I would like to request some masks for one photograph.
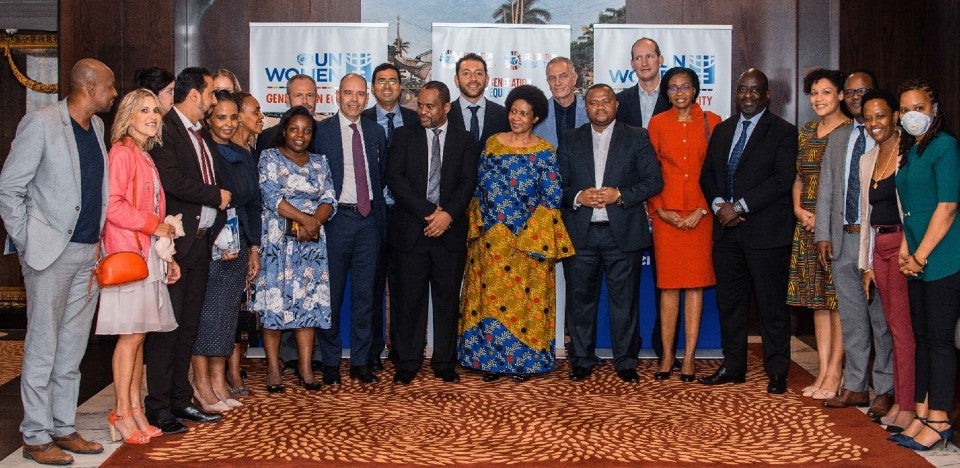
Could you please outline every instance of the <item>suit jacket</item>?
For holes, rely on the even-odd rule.
[[[424,218],[434,212],[437,206],[426,199],[429,154],[426,130],[419,125],[405,126],[397,129],[391,144],[387,167],[387,183],[396,201],[396,207],[392,215],[387,243],[401,250],[411,250],[424,235],[423,230],[426,225]],[[448,125],[443,147],[440,182],[439,206],[453,218],[452,226],[439,237],[449,251],[462,252],[466,250],[468,224],[467,207],[476,190],[478,165],[478,153],[471,134],[463,129]]]
[[[556,111],[555,109],[556,101],[552,98],[548,100],[548,116],[534,128],[534,134],[551,143],[556,149],[559,144],[556,128]],[[574,128],[578,128],[589,121],[586,112],[583,97],[579,95],[575,95],[575,121]]]
[[[400,111],[403,126],[419,125],[419,117],[416,111],[399,105],[396,107]],[[377,115],[376,106],[372,106],[361,113],[361,116],[377,122]]]
[[[53,263],[63,252],[71,238],[80,214],[81,190],[80,160],[71,119],[65,98],[58,103],[26,114],[20,123],[0,176],[0,215],[3,219],[8,235],[21,255],[21,260],[34,270],[43,270]],[[102,120],[94,115],[90,121],[98,138],[104,160],[100,228],[105,223],[109,193],[109,177],[107,151],[103,141],[104,127]]]
[[[376,218],[378,226],[384,234],[386,230],[386,208],[383,190],[384,185],[383,180],[387,146],[385,133],[382,127],[374,121],[361,116],[359,121],[363,136],[371,185],[370,190],[374,193],[371,205],[372,213]],[[324,154],[328,159],[337,199],[341,197],[344,173],[344,151],[342,145],[339,113],[334,115],[318,123],[315,128],[314,139],[312,146],[317,154]]]
[[[171,109],[163,118],[163,144],[152,149],[150,153],[155,162],[166,197],[167,211],[170,214],[182,213],[182,219],[185,235],[175,240],[176,253],[174,257],[179,263],[190,250],[196,238],[202,206],[219,207],[221,200],[220,191],[223,174],[222,159],[215,146],[207,143],[218,184],[212,185],[204,184],[198,156],[191,137],[175,109]],[[224,224],[226,216],[224,211],[218,209],[216,218],[206,239],[209,247]]]
[[[723,228],[718,219],[714,217],[714,242],[720,241],[729,235],[736,235],[747,247],[761,249],[787,246],[791,244],[795,220],[792,209],[791,192],[796,175],[797,141],[797,128],[774,114],[768,108],[759,119],[751,136],[747,142],[734,178],[734,200],[744,199],[749,212],[744,214],[745,220],[733,228]],[[710,140],[700,181],[706,200],[714,210],[713,200],[717,198],[727,199],[726,180],[728,156],[733,145],[733,136],[740,116],[736,114],[716,126]]]
[[[139,251],[145,254],[152,245],[151,238],[157,227],[164,219],[166,211],[163,189],[159,189],[158,215],[154,213],[154,175],[156,171],[153,163],[142,156],[139,150],[131,140],[123,140],[114,144],[109,153],[110,165],[110,197],[108,203],[107,222],[103,229],[103,239],[104,253],[108,254],[120,251]]]
[[[477,149],[478,155],[485,150],[486,142],[492,135],[510,130],[507,118],[507,110],[501,105],[487,99],[479,145]],[[463,115],[461,111],[460,97],[451,103],[451,108],[447,115],[450,126],[454,126],[466,130],[470,133],[463,119]]]
[[[861,185],[861,216],[860,241],[858,263],[858,268],[863,269],[873,268],[873,255],[875,244],[875,231],[871,224],[870,219],[872,207],[869,200],[869,189],[864,189],[872,183],[872,179],[879,156],[879,145],[878,144],[861,156],[859,170]],[[898,192],[896,198],[900,220],[903,220],[903,211]],[[902,156],[898,155],[897,161],[893,163],[894,169],[893,178],[897,174]]]
[[[663,181],[660,166],[645,129],[631,126],[616,120],[611,138],[602,182],[603,186],[620,188],[623,205],[608,205],[606,209],[612,231],[621,251],[633,251],[649,247],[651,243],[647,215],[642,203],[663,189]],[[592,126],[588,123],[567,134],[560,144],[558,159],[560,168],[562,192],[562,217],[575,248],[584,248],[593,209],[585,206],[573,208],[577,193],[588,188],[596,187],[592,135]]]
[[[815,241],[830,241],[834,249],[834,257],[838,255],[843,235],[843,227],[845,223],[843,213],[845,202],[844,195],[847,181],[844,174],[847,157],[847,150],[851,128],[849,123],[836,128],[831,132],[822,158],[816,205],[815,233]],[[859,167],[852,167],[851,171],[858,174]]]
[[[618,102],[617,121],[630,125],[638,127],[643,127],[643,121],[639,95],[639,83],[620,92],[616,96]],[[658,96],[653,113],[655,115],[668,110],[671,106],[668,99],[661,95]]]

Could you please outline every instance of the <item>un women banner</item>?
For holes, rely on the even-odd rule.
[[[464,55],[472,52],[482,56],[487,64],[489,80],[485,93],[487,99],[502,104],[511,89],[524,84],[533,84],[549,94],[545,73],[546,64],[553,58],[559,56],[570,57],[570,25],[490,24],[468,24],[434,23],[432,27],[432,79],[443,82],[450,87],[453,100],[460,95],[454,81],[456,63]]]
[[[651,38],[658,43],[664,60],[661,70],[661,75],[670,68],[678,66],[690,68],[698,73],[701,84],[701,90],[698,101],[702,108],[712,111],[725,118],[731,114],[731,99],[733,84],[731,75],[732,61],[732,25],[650,25],[594,24],[594,83],[607,83],[617,91],[637,85],[637,77],[631,66],[631,47],[636,40],[643,37]]]
[[[259,100],[264,114],[281,114],[289,108],[286,102],[286,81],[297,74],[307,74],[317,81],[317,113],[333,114],[337,110],[335,92],[342,77],[347,74],[356,73],[365,77],[368,82],[372,81],[373,68],[387,60],[387,23],[250,23],[250,49],[249,92]]]

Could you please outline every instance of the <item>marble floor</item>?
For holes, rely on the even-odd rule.
[[[86,437],[104,444],[105,449],[102,454],[94,455],[74,455],[75,461],[73,467],[97,467],[105,460],[120,446],[120,442],[110,442],[108,429],[105,422],[107,412],[114,404],[114,394],[112,384],[83,403],[78,410],[77,428]],[[960,467],[960,448],[949,443],[946,449],[922,453],[920,454],[935,467]],[[792,341],[792,359],[810,372],[815,373],[818,366],[816,351],[795,337]],[[21,451],[18,449],[0,461],[0,467],[6,468],[25,467],[36,468],[38,464],[23,459]],[[751,341],[759,342],[759,337],[751,337]]]

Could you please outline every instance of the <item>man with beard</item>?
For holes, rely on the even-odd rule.
[[[489,79],[486,62],[480,55],[473,53],[466,53],[456,64],[456,73],[454,81],[461,93],[460,97],[452,102],[447,118],[451,125],[468,131],[474,138],[479,154],[485,149],[487,139],[497,133],[509,131],[506,110],[503,106],[488,100],[483,96]]]

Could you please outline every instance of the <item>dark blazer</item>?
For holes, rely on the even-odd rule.
[[[663,189],[663,181],[660,166],[645,129],[615,121],[601,186],[620,188],[623,205],[610,205],[606,207],[610,225],[621,251],[632,251],[649,247],[651,243],[647,217],[643,202]],[[574,201],[579,191],[596,186],[591,124],[587,123],[567,134],[560,142],[558,160],[560,168],[562,192],[562,217],[575,248],[581,248],[585,245],[593,208],[583,206],[574,210]]]
[[[426,225],[424,218],[435,211],[436,206],[426,199],[429,154],[426,130],[419,125],[406,125],[397,129],[389,153],[386,180],[396,202],[387,237],[387,244],[402,250],[411,250],[420,238],[424,237],[423,229]],[[462,252],[466,250],[467,232],[467,207],[476,189],[478,152],[470,132],[448,124],[442,156],[439,206],[451,215],[453,222],[449,230],[439,237],[449,251]]]
[[[251,151],[232,142],[225,145],[220,145],[213,141],[208,132],[204,131],[204,135],[207,140],[208,146],[216,146],[222,158],[222,175],[219,179],[220,185],[231,192],[231,198],[230,207],[236,208],[240,233],[248,246],[261,246],[262,222],[261,216],[263,205],[260,192],[258,168]]]
[[[372,211],[381,230],[386,233],[386,209],[383,191],[384,184],[383,180],[384,168],[387,146],[385,133],[382,127],[372,120],[362,117],[358,120],[363,134],[372,193]],[[327,157],[333,179],[336,196],[339,200],[342,191],[344,172],[344,151],[342,147],[339,114],[334,115],[316,124],[312,146],[318,154],[323,154]]]
[[[719,241],[728,235],[736,234],[746,247],[760,249],[787,246],[791,244],[795,221],[792,208],[791,192],[796,173],[796,161],[798,148],[796,127],[777,116],[767,109],[757,122],[754,130],[747,142],[734,178],[733,194],[735,200],[743,199],[748,209],[743,222],[733,228],[723,228],[714,216],[714,240]],[[713,200],[717,198],[727,199],[726,188],[727,162],[733,142],[733,137],[740,115],[736,114],[716,126],[709,142],[707,154],[701,174],[700,183],[707,201],[713,210]]]
[[[639,84],[623,90],[615,96],[618,102],[617,121],[636,127],[643,127],[642,115],[639,98]],[[653,114],[655,115],[668,110],[671,106],[668,99],[661,95],[658,95]]]
[[[477,149],[478,155],[484,151],[487,139],[492,135],[510,130],[507,118],[507,110],[501,105],[487,99],[485,109],[481,135],[479,144]],[[466,130],[470,134],[466,127],[461,110],[460,98],[451,102],[451,108],[447,115],[450,126],[454,126]]]
[[[399,105],[398,108],[401,114],[401,118],[403,122],[403,126],[419,125],[419,117],[416,111]],[[377,119],[376,105],[364,110],[361,114],[361,116],[372,120],[376,123]]]
[[[152,149],[149,153],[155,162],[166,197],[167,213],[174,215],[181,212],[185,235],[175,239],[174,244],[176,249],[175,260],[180,262],[190,250],[196,237],[202,205],[218,208],[221,202],[220,190],[224,174],[221,157],[215,145],[207,144],[213,163],[218,185],[204,185],[199,161],[192,140],[175,109],[171,109],[163,118],[163,144]],[[214,233],[207,236],[209,249],[225,221],[225,211],[218,210],[215,222],[208,232]],[[210,254],[208,250],[207,262]]]

